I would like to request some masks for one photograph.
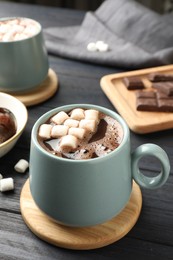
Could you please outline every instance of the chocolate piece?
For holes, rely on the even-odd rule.
[[[159,111],[166,112],[173,112],[173,98],[169,98],[167,99],[158,99],[158,101]]]
[[[173,97],[168,97],[168,96],[164,94],[159,92],[145,91],[139,91],[137,92],[136,93],[136,109],[139,111],[147,111],[166,112],[173,112]]]
[[[160,91],[156,91],[157,99],[168,99],[168,95]],[[172,96],[171,98],[173,98]]]
[[[138,111],[157,111],[158,109],[157,99],[151,98],[137,98],[136,103],[136,107]]]
[[[155,98],[156,96],[155,92],[153,91],[136,91],[136,97],[139,98]]]
[[[171,96],[173,95],[173,82],[157,82],[159,83],[154,83],[153,82],[152,87],[160,91],[161,92],[165,93],[166,95]]]
[[[152,73],[148,75],[148,79],[153,82],[158,82],[163,81],[161,82],[168,81],[173,81],[173,74],[169,74],[165,73],[166,74],[158,73]]]
[[[124,79],[123,77],[123,82],[127,88],[128,90],[143,89],[145,88],[145,86],[141,79],[138,77],[125,77]]]

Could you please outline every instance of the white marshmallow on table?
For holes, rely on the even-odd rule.
[[[68,119],[64,121],[64,125],[71,127],[78,127],[79,123],[79,121],[74,119]]]
[[[68,134],[71,135],[72,135],[79,139],[83,139],[85,134],[86,130],[82,128],[78,128],[72,127],[70,129],[69,127]]]
[[[80,121],[79,126],[81,128],[83,128],[88,131],[94,132],[96,129],[96,125],[97,125],[95,120],[84,119]]]
[[[69,127],[65,125],[55,125],[54,127],[53,125],[51,132],[51,136],[52,138],[56,138],[67,135]]]
[[[85,110],[85,119],[90,119],[98,121],[99,117],[99,111],[97,110],[91,109],[87,109],[89,110]]]
[[[69,116],[63,111],[62,111],[58,113],[51,118],[51,122],[56,123],[54,124],[59,124],[59,125],[63,123],[68,117],[69,119]]]
[[[3,175],[1,173],[0,176],[0,180],[3,179]]]
[[[42,138],[45,139],[50,139],[51,137],[51,131],[53,126],[49,124],[42,124],[39,129],[38,135]]]
[[[72,150],[77,148],[78,142],[78,140],[75,136],[71,135],[65,135],[67,136],[63,136],[61,139],[60,143],[60,147],[62,150],[65,149],[72,149]]]
[[[20,159],[14,167],[14,168],[17,172],[24,173],[29,166],[28,160],[27,162],[25,159]]]
[[[2,192],[9,191],[14,189],[14,182],[13,178],[4,178],[0,180],[0,191]]]
[[[91,52],[96,52],[97,50],[96,44],[94,42],[90,42],[87,46],[87,50]]]
[[[84,111],[84,110],[80,108],[77,108],[72,110],[70,118],[78,120],[84,119],[85,118]]]

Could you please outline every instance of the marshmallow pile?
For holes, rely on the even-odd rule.
[[[43,139],[44,140],[55,139],[59,139],[57,150],[60,148],[61,151],[74,151],[77,147],[80,141],[87,137],[88,136],[95,133],[97,129],[97,126],[99,122],[99,111],[92,109],[84,110],[80,108],[76,108],[71,111],[70,115],[63,111],[59,112],[50,119],[51,124],[43,124],[39,127],[39,131],[38,133],[39,137]]]
[[[40,27],[38,23],[36,21],[26,18],[12,18],[14,19],[5,20],[1,20],[0,23],[0,41],[2,42],[17,41],[25,39],[31,37],[36,34],[38,33]]]
[[[88,51],[93,52],[99,51],[100,52],[107,52],[109,49],[109,45],[103,41],[99,41],[95,42],[92,42],[88,43],[87,48]]]

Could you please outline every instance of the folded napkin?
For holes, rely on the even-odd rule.
[[[49,53],[62,56],[68,58],[100,64],[115,66],[131,69],[156,66],[173,63],[173,34],[172,25],[169,19],[163,19],[162,16],[138,3],[133,0],[107,0],[94,12],[87,12],[81,25],[77,26],[48,28],[44,30],[44,34],[46,42],[46,46]],[[109,50],[106,52],[90,52],[86,49],[89,42],[103,41],[109,45]]]

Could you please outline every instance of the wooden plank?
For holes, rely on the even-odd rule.
[[[172,180],[173,172],[173,148],[172,129],[141,135],[139,135],[131,131],[131,137],[132,151],[141,144],[151,142],[159,145],[166,150],[170,159],[171,167],[171,175],[166,183],[162,188],[153,191],[142,189],[143,199],[143,206],[142,211],[137,223],[131,231],[123,238],[115,243],[103,248],[89,251],[79,251],[65,250],[51,245],[37,238],[27,227],[24,222],[20,213],[20,207],[19,200],[22,187],[29,174],[29,170],[24,174],[16,173],[13,168],[15,163],[22,158],[29,160],[30,138],[32,127],[36,120],[44,113],[57,106],[68,104],[73,102],[78,103],[84,102],[93,103],[104,106],[113,110],[116,110],[102,90],[99,83],[101,77],[108,74],[120,72],[120,68],[112,68],[74,61],[57,57],[49,56],[51,68],[58,74],[60,83],[59,88],[55,96],[39,105],[28,108],[29,116],[28,122],[24,132],[15,147],[7,155],[0,159],[0,172],[6,177],[14,177],[15,185],[15,191],[7,193],[0,193],[0,259],[5,260],[29,260],[33,259],[52,260],[58,259],[65,260],[97,260],[118,259],[125,260],[130,258],[144,260],[165,260],[172,259],[173,253],[173,209],[172,205],[173,197],[173,184]],[[0,16],[28,16],[41,22],[44,28],[51,26],[75,25],[80,24],[84,16],[84,12],[80,12],[55,8],[39,7],[31,5],[8,2],[0,2]],[[154,174],[159,168],[153,160],[141,160],[141,166],[144,172]]]

